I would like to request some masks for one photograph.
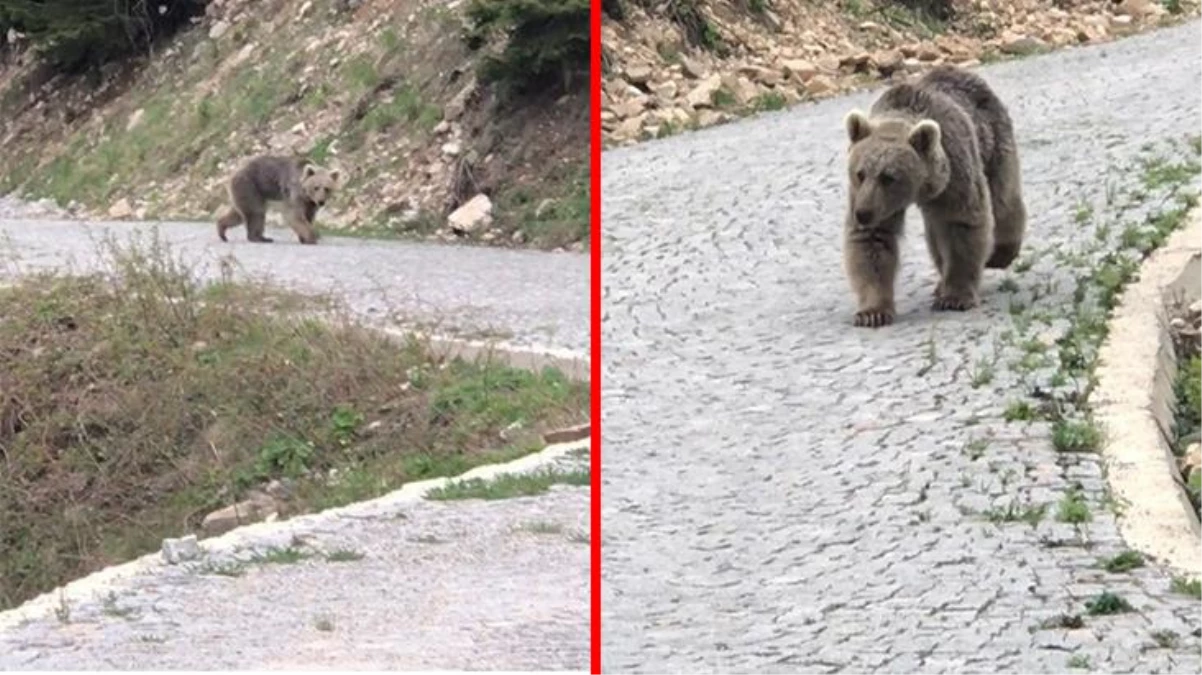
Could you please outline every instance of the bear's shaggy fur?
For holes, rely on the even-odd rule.
[[[302,244],[315,244],[318,238],[314,226],[314,219],[319,208],[325,204],[338,186],[341,176],[338,170],[328,170],[302,159],[266,155],[253,158],[233,175],[228,185],[228,192],[232,207],[217,220],[217,230],[221,241],[227,241],[225,233],[230,228],[245,222],[249,241],[264,243],[273,241],[264,234],[268,202],[282,202],[286,222],[293,230]]]
[[[979,304],[978,291],[984,268],[1007,268],[1021,251],[1027,213],[1022,199],[1019,163],[1010,114],[985,81],[975,74],[949,66],[935,68],[916,82],[897,84],[884,92],[867,115],[855,109],[844,118],[849,140],[849,198],[844,230],[844,266],[858,303],[854,325],[876,327],[891,324],[894,318],[894,286],[898,265],[898,244],[908,206],[918,205],[923,217],[928,248],[939,275],[933,308],[937,310],[967,310]]]

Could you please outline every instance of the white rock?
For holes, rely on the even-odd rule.
[[[215,40],[219,39],[229,31],[230,25],[227,21],[222,20],[214,23],[211,27],[209,33],[209,38]]]
[[[260,521],[276,511],[275,503],[272,497],[259,493],[246,500],[213,512],[207,515],[202,522],[202,529],[208,534],[221,534],[244,524]]]
[[[173,565],[198,558],[200,554],[200,550],[196,535],[190,535],[180,538],[165,538],[162,543],[161,553],[165,562]]]
[[[714,74],[701,81],[694,89],[690,91],[686,98],[688,104],[694,108],[713,106],[712,100],[713,96],[721,86],[721,78],[719,74]]]
[[[109,217],[116,219],[122,219],[130,217],[133,213],[133,209],[128,200],[123,198],[112,205],[108,212]]]
[[[131,131],[139,125],[142,120],[144,113],[144,109],[138,108],[130,117],[127,123],[126,131]]]
[[[458,233],[470,233],[482,225],[489,225],[492,220],[491,212],[492,204],[487,195],[478,194],[453,212],[448,218],[448,224],[452,230]]]

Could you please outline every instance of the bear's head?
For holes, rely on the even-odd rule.
[[[853,110],[844,120],[851,145],[849,153],[850,216],[859,227],[874,227],[903,211],[922,197],[941,191],[946,184],[947,160],[942,147],[941,128],[937,122],[926,118],[916,122],[898,119],[869,120],[861,111]]]
[[[337,188],[341,177],[339,170],[335,169],[331,170],[312,164],[306,163],[302,169],[301,186],[305,199],[319,207],[324,205],[329,199]]]

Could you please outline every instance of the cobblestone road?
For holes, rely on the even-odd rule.
[[[156,226],[163,240],[214,275],[219,268],[215,263],[224,255],[232,255],[247,274],[270,279],[295,290],[318,293],[333,292],[364,318],[384,320],[393,315],[444,331],[470,335],[483,333],[519,347],[534,346],[587,354],[589,341],[589,277],[587,255],[348,238],[326,236],[318,246],[299,246],[288,230],[276,228],[267,233],[278,241],[268,245],[248,245],[242,228],[232,232],[230,244],[218,241],[213,228],[192,223],[163,223]],[[156,224],[106,223],[6,219],[0,202],[0,251],[8,262],[15,250],[25,270],[70,265],[82,271],[95,268],[100,241],[110,232],[122,243],[135,234],[148,235]]]
[[[1099,570],[1095,560],[1123,549],[1112,514],[1100,503],[1104,482],[1097,456],[1057,458],[1046,423],[1003,423],[1001,410],[1020,391],[1005,372],[980,389],[970,386],[967,370],[1012,322],[996,291],[1003,274],[987,274],[983,308],[966,314],[934,314],[928,309],[935,278],[923,246],[920,221],[912,213],[898,288],[899,323],[879,332],[851,328],[852,300],[839,265],[845,143],[841,117],[852,105],[867,109],[879,90],[607,153],[603,158],[604,359],[603,668],[610,672],[1069,672],[1072,667],[1113,672],[1201,672],[1199,601],[1171,592],[1168,572],[1152,566],[1117,575]],[[1075,247],[1094,235],[1073,220],[1080,198],[1102,203],[1108,167],[1134,159],[1144,144],[1199,131],[1202,70],[1199,22],[1118,42],[983,68],[1012,111],[1020,141],[1033,246]],[[1077,527],[1047,517],[1037,524],[989,523],[976,512],[1012,502],[1054,504],[1079,482],[1094,519]],[[1023,283],[1061,282],[1042,307],[1070,306],[1073,274],[1047,260],[1023,274]],[[1103,589],[1119,594],[1138,611],[1114,616],[1087,616],[1084,603]],[[1085,617],[1078,630],[1038,627],[1060,613]],[[982,458],[966,456],[965,448],[993,433]]]

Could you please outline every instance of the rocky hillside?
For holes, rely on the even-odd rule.
[[[478,76],[478,65],[489,48],[473,51],[465,38],[464,2],[441,0],[212,0],[189,27],[141,57],[112,63],[82,75],[64,75],[43,64],[21,33],[9,29],[0,57],[0,194],[14,192],[28,199],[52,199],[78,217],[211,220],[224,201],[224,181],[247,157],[266,152],[303,155],[347,172],[345,191],[318,216],[323,228],[512,246],[584,249],[588,239],[588,95],[579,87],[563,92],[508,97]]]
[[[602,37],[605,72],[602,99],[603,138],[606,145],[625,145],[691,128],[711,126],[751,112],[781,108],[798,102],[823,98],[880,81],[916,73],[937,64],[952,63],[964,66],[1112,39],[1198,15],[1199,0],[812,0],[617,0],[605,3]]]

